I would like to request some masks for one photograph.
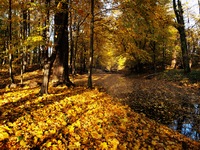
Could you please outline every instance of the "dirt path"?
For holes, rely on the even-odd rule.
[[[139,113],[144,113],[148,117],[168,126],[186,135],[195,140],[200,140],[200,90],[178,85],[174,83],[161,80],[152,79],[148,80],[143,77],[135,76],[126,76],[122,74],[113,74],[100,72],[94,74],[93,79],[94,85],[105,91],[110,95],[119,99],[123,103],[130,106],[133,110]],[[87,85],[87,76],[77,76],[74,80],[76,84],[81,85]]]
[[[138,100],[140,97],[145,99],[154,97],[155,98],[169,100],[167,101],[173,100],[170,102],[177,103],[183,102],[192,103],[200,103],[200,92],[198,89],[194,89],[178,85],[174,83],[160,80],[152,79],[148,80],[143,77],[135,76],[126,76],[122,74],[97,73],[96,72],[93,76],[93,80],[94,86],[97,86],[104,89],[108,94],[120,99],[124,100],[128,97],[126,96],[131,96],[133,100]],[[76,84],[81,85],[86,85],[87,83],[87,77],[88,76],[85,75],[81,76],[77,76],[74,80]]]

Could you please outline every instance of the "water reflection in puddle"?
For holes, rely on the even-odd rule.
[[[182,125],[181,130],[178,129],[178,124],[179,124],[177,120],[174,120],[173,124],[169,125],[169,126],[171,129],[179,131],[180,133],[187,136],[188,137],[189,137],[194,140],[199,141],[200,139],[200,133],[199,133],[195,130],[193,128],[193,124],[191,123],[185,123],[185,121]]]
[[[200,106],[198,104],[194,104],[194,112],[196,115],[200,115]]]
[[[194,140],[199,141],[200,139],[200,121],[199,123],[200,117],[200,106],[198,104],[194,104],[194,106],[193,111],[192,111],[190,116],[186,117],[184,116],[182,116],[182,118],[177,119],[173,121],[173,123],[168,126],[171,128],[171,129],[179,131],[181,134],[185,135],[190,138]]]

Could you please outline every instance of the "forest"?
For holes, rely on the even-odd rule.
[[[166,149],[200,150],[200,40],[200,0],[86,0],[0,0],[0,150],[15,149],[33,150],[44,149],[57,150],[92,149],[113,150]]]

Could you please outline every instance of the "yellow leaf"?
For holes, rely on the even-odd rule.
[[[72,150],[76,149],[80,149],[81,144],[78,142],[74,142],[74,143],[69,145],[68,148],[68,149]]]
[[[103,150],[107,150],[108,148],[108,146],[106,142],[104,142],[100,144],[100,148]]]
[[[52,124],[52,120],[48,119],[47,118],[47,122],[46,120],[47,124]]]
[[[112,146],[113,149],[117,149],[118,144],[119,146],[119,142],[115,137],[114,139],[110,139],[109,141]]]
[[[73,136],[75,137],[75,139],[79,141],[81,137],[78,135]]]
[[[80,147],[81,144],[79,142],[75,142],[74,144],[77,148],[81,148]]]
[[[8,126],[4,126],[4,130],[5,129],[9,131],[11,130]]]
[[[45,135],[47,136],[49,133],[48,131],[45,131],[44,134]]]
[[[34,144],[36,144],[38,140],[38,138],[36,137],[34,137]]]
[[[21,140],[20,143],[21,146],[25,147],[27,144],[24,140]]]
[[[74,128],[71,124],[70,126],[68,126],[69,133],[73,133],[74,132]]]
[[[157,143],[157,142],[153,140],[151,143],[153,143],[151,144],[155,146]]]
[[[15,132],[16,137],[17,136],[21,136],[22,135],[22,131],[20,130],[19,130]]]
[[[57,143],[59,144],[62,144],[62,141],[60,140],[59,139]]]
[[[39,139],[40,138],[43,136],[43,132],[44,131],[41,130],[37,131],[36,135]]]
[[[96,131],[93,131],[91,134],[94,139],[99,139],[103,136]]]
[[[9,138],[9,134],[6,132],[1,132],[0,135],[0,141],[5,139],[8,138]]]
[[[53,142],[49,142],[45,145],[48,147],[50,147],[52,143]]]
[[[61,123],[63,126],[67,125],[67,122],[66,121],[62,121]]]
[[[81,126],[81,124],[79,120],[77,122],[76,120],[75,127],[76,125],[79,129]]]
[[[59,150],[59,148],[55,145],[53,145],[52,148],[52,150]]]
[[[56,133],[56,129],[51,129],[53,130],[49,130],[50,135],[51,134],[55,134]]]

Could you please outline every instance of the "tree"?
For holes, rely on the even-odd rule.
[[[116,39],[115,45],[118,45],[118,49],[121,50],[121,54],[126,58],[126,65],[134,71],[139,72],[145,71],[144,68],[153,70],[154,72],[158,68],[165,68],[166,63],[168,63],[166,57],[170,58],[170,53],[166,51],[171,51],[170,45],[173,43],[170,37],[170,26],[172,26],[172,18],[169,12],[169,5],[170,1],[168,0],[155,1],[147,0],[142,1],[138,0],[133,1],[125,1],[121,2],[120,7],[121,12],[118,16],[116,21],[117,27],[115,33],[115,38]]]
[[[94,0],[91,0],[91,6],[90,10],[91,9],[90,11],[91,15],[90,30],[90,51],[89,62],[88,77],[88,87],[91,88],[92,88],[92,73],[93,63],[94,47]]]
[[[22,3],[22,23],[21,36],[23,37],[21,37],[23,41],[26,41],[28,34],[28,26],[27,22],[28,12],[27,4],[23,2]],[[22,47],[22,52],[21,67],[21,84],[23,84],[23,74],[26,70],[27,60],[26,61],[27,57],[27,47],[26,45],[22,45],[23,49]]]
[[[15,83],[14,82],[13,72],[12,67],[13,56],[12,52],[13,54],[12,49],[12,0],[9,0],[9,43],[8,47],[9,53],[9,71],[11,84]]]
[[[73,85],[69,78],[69,74],[68,61],[69,53],[68,34],[68,0],[67,2],[63,2],[56,0],[57,11],[55,15],[55,43],[55,47],[50,58],[47,59],[44,66],[43,80],[40,92],[42,94],[46,93],[47,95],[48,93],[48,87],[50,75],[50,72],[53,65],[53,79],[55,83],[54,84],[55,86],[63,83],[69,86]]]
[[[173,7],[176,17],[176,18],[178,25],[176,27],[180,35],[181,48],[182,54],[183,65],[184,71],[185,73],[189,73],[191,70],[189,64],[189,55],[188,51],[187,42],[185,30],[184,20],[183,13],[182,5],[180,0],[173,0]]]

